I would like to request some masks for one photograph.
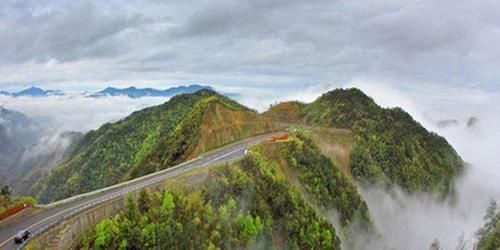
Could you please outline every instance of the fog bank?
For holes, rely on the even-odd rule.
[[[5,108],[21,112],[29,116],[50,124],[52,130],[61,132],[68,131],[72,131],[85,132],[91,129],[96,129],[105,123],[115,121],[124,118],[133,112],[149,106],[161,104],[169,100],[169,98],[163,97],[130,98],[122,96],[112,97],[89,98],[82,95],[72,95],[70,96],[30,97],[18,97],[0,96],[0,106],[4,106]]]

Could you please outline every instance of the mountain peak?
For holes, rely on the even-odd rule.
[[[365,94],[364,92],[357,88],[340,88],[328,92],[322,95],[319,99],[328,99],[338,101],[339,101],[362,102],[363,104],[374,103],[373,99]]]
[[[46,95],[46,91],[40,88],[33,86],[29,88],[13,94],[15,95],[13,96],[23,96],[27,95],[34,96],[44,96]]]

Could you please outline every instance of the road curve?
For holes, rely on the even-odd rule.
[[[35,236],[55,224],[59,223],[72,216],[91,207],[106,201],[131,192],[154,184],[179,175],[193,169],[210,165],[234,160],[243,157],[248,146],[259,142],[268,138],[274,134],[266,134],[241,141],[207,153],[200,157],[193,160],[144,177],[138,178],[129,182],[125,185],[110,188],[106,188],[101,192],[93,192],[86,195],[79,199],[45,209],[40,212],[0,229],[0,249],[7,250],[19,248],[19,246],[14,244],[14,237],[17,232],[26,229],[30,231]]]

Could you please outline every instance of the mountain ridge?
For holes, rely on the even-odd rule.
[[[131,98],[150,97],[169,97],[180,94],[189,93],[193,93],[202,89],[214,90],[211,86],[205,85],[192,84],[187,86],[183,85],[169,88],[162,90],[151,88],[138,88],[134,86],[123,88],[108,87],[104,89],[93,94],[89,95],[89,97],[119,96],[127,96]]]
[[[350,147],[350,172],[355,178],[363,183],[382,183],[390,186],[396,184],[411,192],[416,191],[428,191],[439,190],[439,193],[446,194],[453,193],[453,179],[464,171],[465,164],[453,148],[443,137],[428,131],[408,114],[400,108],[385,109],[379,106],[368,96],[358,89],[337,89],[324,94],[311,103],[307,104],[296,102],[289,102],[271,107],[264,115],[269,116],[275,116],[283,121],[283,115],[292,117],[294,122],[321,127],[340,129],[346,129],[352,132]]]
[[[92,93],[83,93],[82,95],[90,98],[94,98],[114,96],[126,96],[130,98],[155,97],[171,97],[179,94],[192,93],[203,89],[214,90],[210,85],[192,84],[188,85],[182,85],[171,87],[164,89],[157,89],[148,87],[144,88],[133,86],[122,88],[109,86],[99,91]],[[31,87],[14,92],[2,91],[0,89],[0,95],[15,97],[38,97],[63,96],[67,94],[61,90],[48,90],[35,86],[31,86]],[[230,97],[238,96],[238,94],[232,93],[225,94]]]
[[[35,189],[42,202],[51,201],[100,188],[158,171],[191,159],[202,153],[240,139],[278,129],[284,122],[288,127],[288,137],[276,141],[271,140],[249,147],[242,160],[195,170],[209,174],[195,180],[197,187],[181,190],[173,189],[185,185],[182,179],[174,179],[178,185],[169,186],[168,191],[155,194],[153,204],[144,205],[149,198],[140,197],[137,205],[132,197],[128,199],[125,211],[110,219],[98,224],[93,232],[89,232],[82,244],[102,244],[103,229],[111,225],[116,227],[116,236],[100,247],[155,245],[145,237],[129,242],[131,230],[121,228],[130,227],[148,231],[147,235],[154,235],[156,230],[164,230],[157,237],[172,236],[169,242],[185,248],[202,245],[244,247],[256,239],[266,246],[288,246],[302,248],[338,248],[356,244],[360,232],[362,236],[379,237],[376,226],[371,219],[370,210],[360,190],[380,185],[390,188],[398,186],[408,193],[426,192],[444,197],[453,194],[455,180],[465,168],[463,161],[445,139],[427,130],[400,108],[382,108],[359,89],[338,89],[326,93],[311,103],[289,102],[272,106],[269,110],[261,114],[211,90],[201,90],[195,93],[178,95],[163,104],[138,111],[115,123],[109,123],[89,133],[73,148],[67,161],[54,169]],[[200,233],[191,240],[175,241],[177,233],[187,233],[181,239],[196,232]],[[220,231],[226,236],[231,235],[232,240],[221,237]],[[136,207],[142,207],[142,214],[138,214]]]
[[[47,178],[43,188],[35,188],[40,191],[37,195],[45,202],[50,197],[57,199],[66,197],[80,192],[89,191],[166,168],[192,158],[203,152],[247,136],[275,128],[269,121],[287,119],[291,121],[349,131],[345,136],[348,143],[342,146],[349,152],[342,158],[331,158],[340,165],[347,176],[352,176],[362,184],[381,183],[385,185],[399,185],[409,192],[434,191],[444,195],[453,193],[453,181],[464,169],[463,161],[445,139],[428,131],[400,108],[386,109],[380,107],[373,100],[358,89],[338,89],[326,93],[310,104],[291,102],[281,112],[281,116],[276,110],[282,105],[276,105],[262,115],[234,101],[211,90],[204,89],[194,93],[177,95],[164,104],[137,111],[122,120],[112,124],[106,124],[97,130],[89,132],[73,150],[69,161],[52,171],[52,176]],[[58,190],[61,185],[66,187]]]
[[[15,92],[0,91],[0,95],[3,95],[15,97],[40,97],[57,96],[61,96],[65,94],[62,91],[58,90],[45,90],[41,88],[34,86]]]
[[[274,126],[270,122],[262,121],[263,124],[250,124],[250,120],[253,122],[257,116],[256,112],[234,101],[211,90],[204,89],[191,94],[183,94],[175,96],[163,104],[135,112],[118,122],[105,124],[97,130],[91,131],[85,135],[78,145],[73,148],[68,161],[52,171],[40,188],[35,188],[42,201],[52,200],[114,184],[121,181],[137,177],[172,166],[213,148],[232,141],[271,130]],[[224,135],[222,140],[210,141],[201,141],[203,132],[200,127],[207,119],[207,108],[215,103],[230,111],[222,114],[243,114],[249,125],[245,131],[235,130]],[[225,117],[228,124],[233,121],[232,117]]]

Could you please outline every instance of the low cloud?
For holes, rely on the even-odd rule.
[[[500,146],[500,133],[497,128],[500,124],[499,93],[460,88],[444,89],[442,93],[434,89],[434,93],[430,93],[425,89],[413,89],[407,92],[396,90],[388,85],[373,85],[351,84],[362,89],[374,98],[376,102],[388,107],[400,106],[407,110],[428,129],[436,132],[445,137],[469,165],[465,175],[458,179],[456,185],[457,195],[454,201],[437,202],[435,197],[427,195],[408,195],[398,189],[387,192],[383,189],[373,188],[362,191],[374,218],[375,224],[382,235],[381,239],[363,241],[363,237],[357,241],[356,249],[371,249],[375,246],[398,249],[427,249],[434,239],[438,239],[444,249],[455,249],[461,236],[468,244],[466,249],[472,249],[475,240],[475,233],[483,224],[482,218],[491,199],[500,199],[500,169],[498,165],[500,158],[496,151]],[[464,124],[442,128],[436,125],[436,120],[452,118],[460,120],[465,120],[472,115],[479,118],[478,123],[471,127]]]
[[[5,108],[21,112],[38,120],[51,130],[60,132],[71,131],[85,132],[91,129],[96,129],[106,122],[116,121],[125,117],[133,112],[149,106],[156,105],[166,102],[170,98],[160,97],[152,97],[132,99],[127,97],[114,97],[88,98],[81,95],[73,95],[69,96],[54,96],[41,98],[23,97],[15,97],[0,96],[0,105],[5,107]]]

